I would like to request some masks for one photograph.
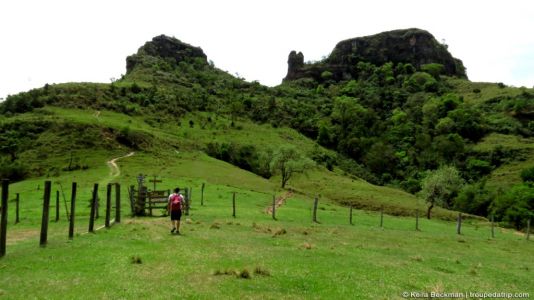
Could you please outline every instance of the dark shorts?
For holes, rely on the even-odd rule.
[[[182,211],[180,210],[178,211],[171,211],[171,220],[177,220],[179,221],[181,219]]]

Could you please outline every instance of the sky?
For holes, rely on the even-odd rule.
[[[471,0],[383,0],[361,1],[330,0],[326,1],[274,0],[267,1],[241,0],[191,0],[187,1],[171,0],[130,1],[110,0],[1,0],[0,5],[0,98],[52,83],[73,82],[109,82],[125,73],[125,59],[153,37],[162,34],[175,37],[186,43],[201,47],[215,66],[232,74],[270,86],[278,85],[287,72],[287,58],[291,49],[303,52],[305,61],[314,61],[328,55],[339,41],[396,29],[417,28],[428,30],[439,42],[445,42],[453,56],[462,60],[471,81],[502,82],[508,85],[534,87],[534,1],[528,0],[489,1]]]

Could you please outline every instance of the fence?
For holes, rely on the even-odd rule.
[[[121,217],[121,212],[120,207],[121,203],[120,192],[120,186],[118,183],[114,184],[107,184],[105,220],[105,227],[109,228],[116,223],[120,223]],[[0,258],[6,255],[6,248],[8,216],[9,181],[4,179],[2,182],[2,194],[0,210]],[[48,240],[48,229],[50,213],[50,204],[52,188],[52,181],[45,181],[43,195],[41,222],[39,241],[40,247],[46,247]],[[69,225],[68,228],[68,238],[72,240],[74,236],[76,208],[77,182],[72,182],[70,209],[69,212],[65,201],[66,213]],[[91,211],[89,221],[89,227],[88,232],[94,232],[94,222],[96,215],[96,211],[98,195],[98,184],[95,184],[91,201]],[[15,225],[20,223],[20,202],[21,198],[18,192],[15,199]],[[55,221],[58,222],[60,218],[60,214],[59,191],[56,191],[55,212]],[[115,186],[115,218],[111,220],[112,202],[112,190]]]
[[[133,216],[140,210],[148,209],[150,216],[153,209],[166,208],[169,191],[154,191],[150,192],[145,189],[137,193],[132,185],[128,191]],[[118,183],[113,184],[109,183],[106,189],[105,222],[104,228],[110,228],[113,224],[121,222],[121,189]],[[2,188],[0,212],[0,258],[6,255],[6,247],[8,216],[9,181],[4,179],[1,184]],[[41,221],[40,239],[39,243],[41,247],[46,247],[48,239],[48,228],[52,185],[51,181],[46,181],[44,185],[43,203]],[[73,181],[71,190],[70,211],[68,210],[65,199],[66,214],[69,223],[68,232],[68,238],[72,240],[74,235],[76,212],[77,183]],[[94,223],[97,216],[99,199],[98,195],[99,185],[94,183],[90,205],[90,211],[88,229],[88,233],[95,233]],[[185,188],[185,215],[188,215],[192,204],[192,188]],[[312,223],[319,223],[318,218],[319,196],[314,196],[312,209]],[[20,222],[20,194],[16,192],[15,203],[15,225]],[[232,191],[231,203],[232,217],[237,219],[237,193]],[[56,191],[55,212],[55,219],[57,223],[60,218],[60,213],[59,191]],[[273,195],[271,212],[273,221],[279,220],[276,216],[277,204],[275,195]],[[456,223],[456,233],[460,235],[462,230],[462,221],[464,217],[459,212]],[[385,220],[383,206],[381,206],[379,217],[379,227],[383,229]],[[111,220],[112,212],[113,187],[115,187],[115,218]],[[415,230],[420,232],[418,208],[415,212]],[[348,224],[353,225],[353,207],[349,205]],[[495,238],[495,228],[494,217],[491,215],[491,237]],[[205,182],[201,187],[200,206],[204,206],[204,196]],[[527,223],[525,235],[527,241],[530,237],[530,218]]]

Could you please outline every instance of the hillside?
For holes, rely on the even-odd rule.
[[[34,177],[53,176],[79,169],[88,169],[99,164],[86,154],[86,150],[114,154],[119,152],[140,151],[149,155],[172,155],[173,151],[184,153],[200,151],[267,179],[275,186],[280,179],[271,168],[274,157],[287,145],[317,166],[310,169],[306,180],[301,176],[289,181],[289,187],[302,193],[321,194],[338,202],[375,210],[383,206],[391,214],[412,214],[417,202],[415,195],[424,187],[424,180],[443,165],[454,165],[466,185],[441,201],[440,206],[486,217],[493,213],[498,219],[519,229],[524,227],[531,210],[528,200],[510,204],[507,190],[522,183],[518,174],[530,167],[534,154],[528,144],[533,135],[532,116],[534,93],[531,89],[506,87],[502,84],[473,83],[467,80],[461,61],[455,58],[427,32],[409,28],[340,42],[325,62],[303,67],[321,71],[313,76],[289,76],[282,85],[270,88],[234,77],[216,68],[201,49],[171,37],[157,36],[127,58],[126,75],[111,84],[73,83],[46,85],[42,88],[11,96],[0,106],[2,134],[2,176],[17,180]],[[500,174],[511,174],[513,179],[495,189]],[[511,206],[521,207],[520,218],[512,218],[506,207]],[[437,209],[436,215],[451,219],[452,213]],[[342,189],[324,186],[334,181],[344,185]],[[403,48],[398,57],[391,56],[396,46]],[[370,56],[374,49],[380,49],[381,57]],[[516,140],[525,141],[509,147],[505,144]],[[290,58],[290,71],[294,65]]]

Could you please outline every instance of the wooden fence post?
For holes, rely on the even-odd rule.
[[[73,239],[74,233],[75,213],[75,205],[77,188],[77,184],[78,183],[74,182],[72,183],[71,200],[70,216],[69,221],[69,239]]]
[[[316,223],[317,223],[317,216],[318,200],[318,196],[315,196],[314,200],[313,213],[313,217],[312,221]]]
[[[272,219],[275,220],[276,220],[276,196],[277,195],[273,194],[272,199]]]
[[[51,193],[51,181],[45,181],[44,196],[43,205],[42,222],[41,227],[40,242],[40,246],[45,248],[47,241],[48,224],[49,218],[50,199]]]
[[[530,226],[531,220],[530,217],[527,221],[527,228],[526,235],[526,239],[528,242],[530,235]]]
[[[273,193],[272,202],[272,219],[275,220],[276,220],[276,197]]]
[[[204,193],[205,183],[202,183],[201,192],[201,206],[203,206]]]
[[[108,228],[110,227],[111,206],[111,197],[112,187],[110,183],[107,184],[106,199],[106,203],[105,222],[105,227]]]
[[[60,191],[56,190],[56,202],[55,211],[56,215],[55,216],[55,222],[58,222],[59,220],[59,201],[60,203],[59,198],[59,192]]]
[[[186,209],[185,214],[187,216],[189,216],[190,202],[189,192],[189,188],[185,188],[185,205],[186,203],[185,208]]]
[[[236,215],[236,207],[235,202],[236,194],[237,193],[233,192],[232,205],[233,211],[232,215],[235,219]]]
[[[15,224],[18,224],[20,221],[19,217],[20,205],[20,196],[18,192],[16,195],[16,215]]]
[[[6,251],[7,229],[7,223],[8,203],[8,199],[9,179],[3,179],[2,182],[1,208],[0,221],[0,258],[6,255]]]
[[[461,233],[461,228],[462,218],[461,213],[458,213],[457,226],[457,234],[460,235]]]
[[[129,189],[129,194],[131,210],[131,215],[132,217],[135,216],[135,186],[133,185],[131,185]]]
[[[380,227],[383,228],[383,215],[384,209],[382,204],[380,212]]]
[[[92,233],[93,231],[94,233],[94,225],[96,210],[97,201],[98,197],[98,183],[95,183],[94,186],[91,203],[91,209],[89,221],[89,226],[88,231]]]
[[[494,227],[494,216],[492,213],[491,218],[491,237],[494,238],[495,238]]]
[[[349,224],[352,225],[353,225],[353,207],[354,206],[350,205],[349,212]]]
[[[420,210],[416,209],[416,231],[420,231],[419,226],[419,211]]]
[[[115,189],[116,188],[115,194],[116,198],[115,209],[115,221],[116,223],[120,223],[121,221],[121,188],[119,183],[116,183]]]

